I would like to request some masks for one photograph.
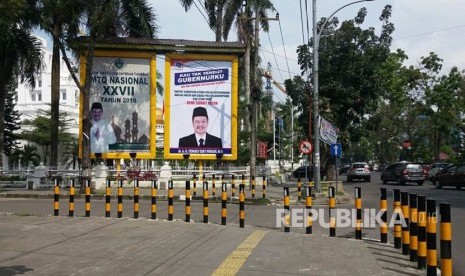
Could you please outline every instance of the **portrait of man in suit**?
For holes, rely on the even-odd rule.
[[[202,107],[197,107],[193,109],[192,120],[192,124],[194,129],[194,133],[190,135],[183,137],[179,139],[179,148],[190,148],[194,147],[215,148],[221,148],[223,147],[221,138],[212,135],[207,133],[208,125],[208,116],[206,108]]]

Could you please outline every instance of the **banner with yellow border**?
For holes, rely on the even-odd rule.
[[[89,112],[92,123],[89,137],[91,148],[91,157],[95,158],[96,154],[101,154],[102,158],[111,159],[130,158],[130,153],[136,153],[136,159],[155,158],[156,147],[156,54],[116,51],[96,51],[93,61],[90,97],[90,110],[82,110],[82,103],[80,112],[82,117],[82,112]],[[81,83],[85,82],[85,57],[81,57]],[[82,120],[80,120],[80,139],[88,138],[82,135]],[[80,140],[80,155],[82,157],[82,144]]]
[[[180,159],[187,158],[195,160],[199,159],[212,160],[216,159],[237,160],[237,120],[238,98],[238,56],[222,55],[182,54],[167,54],[165,58],[165,127],[164,158],[169,159]],[[193,118],[204,118],[204,123],[197,123]]]

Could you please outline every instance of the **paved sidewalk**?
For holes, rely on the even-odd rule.
[[[249,226],[242,229],[235,225],[222,226],[217,224],[189,223],[181,221],[152,220],[144,219],[88,218],[48,217],[0,215],[0,275],[14,275],[18,274],[33,275],[209,275],[213,273],[217,275],[403,275],[424,275],[426,272],[419,272],[404,258],[389,245],[381,245],[377,242],[344,238],[331,238],[319,233],[308,235],[297,233],[287,233]]]
[[[202,224],[202,200],[193,200],[191,205],[193,222],[184,222],[185,202],[174,202],[174,221],[167,221],[167,202],[159,201],[157,220],[150,220],[150,200],[140,200],[140,219],[132,219],[132,201],[124,198],[123,218],[116,218],[116,200],[112,199],[112,218],[104,218],[104,200],[98,195],[92,198],[92,216],[84,219],[84,198],[76,198],[76,217],[67,217],[68,199],[68,189],[61,188],[60,216],[52,218],[53,190],[3,189],[0,193],[0,275],[157,275],[209,275],[216,271],[217,275],[298,275],[425,275],[426,271],[419,271],[412,262],[390,243],[382,244],[376,240],[379,236],[379,229],[363,229],[364,240],[354,240],[354,229],[338,227],[336,237],[328,237],[328,230],[314,222],[312,235],[305,234],[305,228],[291,228],[291,233],[284,233],[282,228],[275,226],[276,210],[282,207],[282,187],[268,186],[267,197],[271,203],[267,205],[248,204],[245,208],[246,218],[245,228],[239,228],[238,218],[239,208],[238,204],[228,204],[228,221],[226,226],[220,225],[221,204],[213,200],[210,204],[210,223]],[[297,189],[291,186],[292,208],[304,208],[302,202],[297,202]],[[350,197],[346,198],[341,195],[338,206],[349,208],[354,205]],[[326,209],[326,198],[315,200],[314,208]],[[148,199],[151,189],[141,189],[141,195]],[[166,190],[158,190],[158,195],[166,198]],[[175,191],[177,196],[184,194],[184,190],[180,189]],[[123,191],[131,198],[133,189]],[[255,196],[260,198],[262,194],[260,189]],[[197,194],[201,197],[202,191],[197,188]],[[246,189],[246,193],[250,196],[250,191]]]

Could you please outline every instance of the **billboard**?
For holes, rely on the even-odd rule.
[[[137,158],[155,158],[156,122],[156,56],[148,53],[103,51],[96,51],[93,61],[90,94],[90,110],[82,110],[82,106],[80,112],[89,112],[92,124],[89,137],[91,148],[91,157],[94,158],[96,153],[101,153],[103,158],[115,159],[120,158],[130,158],[130,153],[137,153]],[[85,81],[85,57],[81,57],[81,82]],[[82,139],[82,120],[80,126],[80,139]],[[80,156],[82,156],[82,143],[80,143]]]
[[[324,142],[329,145],[337,143],[337,135],[338,129],[328,121],[322,117],[320,115],[320,140]]]
[[[237,160],[237,108],[238,102],[237,98],[238,60],[236,56],[221,55],[167,54],[165,58],[165,134],[164,157],[168,159],[212,159]]]

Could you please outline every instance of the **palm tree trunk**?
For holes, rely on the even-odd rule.
[[[0,120],[0,166],[0,175],[3,175],[3,164],[4,140],[4,130],[3,132],[4,126],[4,120]],[[4,116],[5,110],[5,96],[7,92],[5,89],[4,91],[0,91],[0,115],[2,116],[1,118],[5,117]],[[0,87],[2,87],[2,84],[0,84]]]
[[[59,43],[60,43],[58,36],[56,34],[60,34],[59,27],[56,27],[54,31],[55,35],[53,37],[53,47],[51,81],[51,146],[50,167],[53,169],[57,169],[58,163],[58,154],[59,140],[58,136],[59,128],[58,121],[59,123],[59,110],[60,88],[60,70],[61,64]]]
[[[246,51],[243,58],[244,62],[244,73],[245,93],[245,102],[247,109],[247,110],[250,114],[251,109],[250,102],[251,89],[250,80],[250,49],[251,45],[249,40],[247,40],[247,44]],[[249,131],[250,129],[250,122],[248,118],[248,116],[244,122],[244,127],[245,131]]]
[[[91,179],[91,170],[92,172],[90,153],[91,153],[90,144],[90,134],[91,122],[89,114],[90,100],[90,96],[92,73],[92,67],[94,55],[95,39],[91,37],[90,39],[86,60],[87,62],[85,66],[85,81],[83,90],[81,90],[82,100],[83,98],[82,105],[82,130],[83,134],[82,141],[82,172],[83,182],[81,182],[81,194],[84,190],[84,179]]]
[[[216,33],[215,31],[216,37],[216,42],[221,42],[222,40],[223,21],[223,17],[224,1],[222,0],[218,0],[217,11],[217,15],[216,20],[217,18],[216,25]]]

